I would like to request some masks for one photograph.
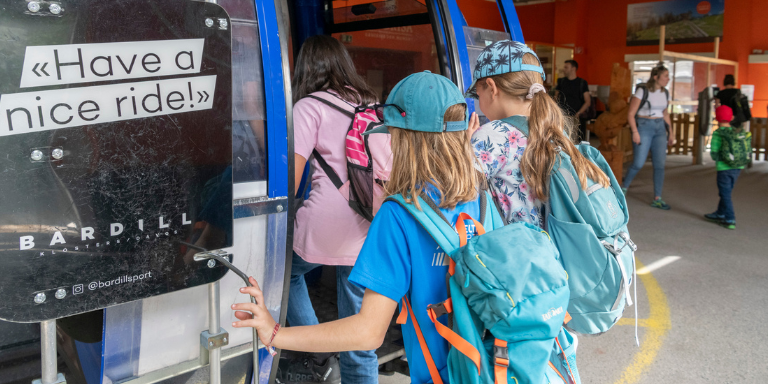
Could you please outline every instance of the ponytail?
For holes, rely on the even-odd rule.
[[[561,109],[549,95],[544,92],[537,92],[533,94],[528,121],[529,129],[528,145],[524,152],[520,163],[520,167],[523,177],[536,198],[542,201],[547,201],[549,194],[549,176],[553,169],[558,158],[558,151],[562,151],[570,157],[579,179],[582,189],[587,190],[587,178],[606,187],[610,186],[610,181],[607,175],[596,165],[584,157],[578,150],[569,137],[575,126],[573,120],[564,116]],[[514,97],[525,98],[528,94],[531,86],[536,83],[543,84],[543,80],[541,74],[531,71],[518,71],[491,77],[502,92]],[[538,59],[533,54],[524,54],[523,59],[524,64],[540,65]],[[478,81],[481,86],[485,86],[485,81]]]

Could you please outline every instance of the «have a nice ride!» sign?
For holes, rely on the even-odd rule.
[[[155,0],[125,0],[117,3],[92,0],[62,0],[60,13],[54,15],[44,9],[31,13],[23,3],[0,0],[0,51],[4,56],[0,72],[0,196],[0,282],[0,320],[32,322],[67,316],[212,282],[222,277],[227,270],[194,263],[187,242],[210,250],[232,245],[231,146],[231,29],[227,13],[216,4],[195,1]]]

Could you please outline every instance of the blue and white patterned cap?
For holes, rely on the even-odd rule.
[[[473,82],[464,95],[467,98],[477,98],[476,89],[477,80],[486,77],[521,71],[533,71],[541,74],[544,81],[545,75],[542,67],[537,65],[523,64],[522,60],[524,55],[528,53],[538,57],[533,51],[524,44],[510,40],[502,40],[486,47],[480,54],[477,59],[476,65],[473,74]]]

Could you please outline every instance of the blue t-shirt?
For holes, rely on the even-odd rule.
[[[427,306],[447,300],[446,275],[448,271],[449,259],[428,233],[405,209],[395,202],[385,202],[376,215],[370,227],[367,237],[348,280],[398,302],[402,306],[402,297],[407,294],[432,356],[444,382],[448,383],[447,366],[447,354],[450,346],[437,332],[427,313]],[[410,317],[402,329],[407,359],[409,364],[412,383],[432,383],[431,378]],[[479,221],[480,217],[478,200],[459,205],[453,210],[439,209],[452,225],[463,211]],[[474,225],[467,220],[467,231],[474,234]],[[437,319],[446,325],[446,316]]]

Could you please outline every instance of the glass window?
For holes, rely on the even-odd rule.
[[[332,35],[345,45],[351,56],[358,72],[373,89],[381,100],[386,100],[390,90],[401,80],[412,73],[429,70],[435,73],[441,73],[431,24],[422,24],[388,28],[339,33]]]
[[[233,120],[232,134],[233,138],[233,182],[240,183],[267,180],[266,119],[260,39],[253,1],[243,0],[220,0],[219,4],[231,15],[232,27],[232,56],[233,96],[232,100]]]
[[[333,21],[335,24],[376,19],[383,18],[428,13],[425,1],[409,0],[391,0],[375,2],[370,2],[350,0],[336,0],[332,2],[333,6]]]

